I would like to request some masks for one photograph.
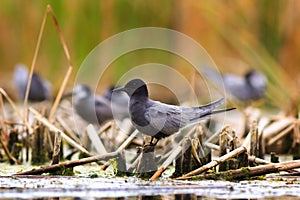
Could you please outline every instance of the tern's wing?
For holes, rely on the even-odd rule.
[[[155,129],[167,135],[170,135],[178,131],[181,127],[185,126],[188,121],[188,116],[182,113],[182,108],[178,106],[169,105],[158,102],[153,102],[153,104],[149,107],[145,113],[145,116],[150,125],[151,126]]]
[[[158,102],[153,102],[153,104],[147,111],[145,115],[151,126],[158,130],[159,130],[167,135],[170,135],[177,131],[181,128],[190,124],[193,124],[205,119],[209,118],[211,115],[228,111],[234,109],[232,108],[225,109],[219,110],[214,110],[219,106],[225,102],[224,97],[214,102],[198,107],[194,107],[190,108],[178,106],[169,105]]]
[[[46,99],[50,99],[51,97],[51,83],[49,81],[45,80],[43,80],[43,85],[44,91],[46,98]]]
[[[100,97],[101,96],[96,96],[95,99],[95,110],[97,118],[99,123],[102,123],[113,118],[112,111],[110,106],[110,102],[104,98]]]
[[[14,84],[19,94],[19,97],[22,99],[24,99],[26,89],[27,85],[28,79],[29,74],[27,69],[25,65],[21,64],[17,64],[15,67],[13,78],[14,80]]]

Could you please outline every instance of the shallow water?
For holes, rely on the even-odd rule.
[[[285,199],[296,199],[300,198],[300,179],[293,177],[285,178],[284,180],[277,177],[262,181],[245,181],[235,182],[202,180],[204,181],[177,181],[164,178],[158,181],[151,182],[132,177],[127,177],[117,178],[112,175],[105,175],[100,171],[98,166],[92,166],[76,167],[75,170],[76,175],[73,177],[49,176],[9,176],[17,171],[24,170],[24,166],[9,166],[1,165],[0,178],[0,198],[22,198],[26,199],[33,198],[50,198],[59,197],[64,199],[75,198],[113,198],[125,197],[125,199],[183,199],[189,198],[196,199],[201,197],[205,199],[276,199],[280,198]]]
[[[71,177],[34,177],[1,177],[0,180],[0,198],[47,198],[51,197],[96,198],[104,197],[109,198],[127,197],[156,196],[168,196],[172,197],[186,195],[190,195],[190,197],[203,197],[233,199],[247,198],[255,199],[259,198],[300,197],[300,186],[298,183],[292,184],[288,184],[284,181],[244,181],[237,183],[222,181],[172,181],[168,180],[151,182],[138,180],[134,178],[123,179],[115,178],[93,178]]]

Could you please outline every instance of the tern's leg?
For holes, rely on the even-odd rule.
[[[150,145],[154,144],[153,143],[154,137],[151,136]]]
[[[156,139],[155,143],[153,143],[154,137],[151,137],[151,139],[149,145],[154,146],[156,146],[157,142],[158,144],[159,139],[155,138]]]

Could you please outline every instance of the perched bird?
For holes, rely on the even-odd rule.
[[[51,85],[48,81],[42,79],[37,73],[33,73],[29,92],[28,99],[30,101],[37,102],[41,101],[48,100],[50,99],[50,95]],[[29,73],[25,65],[19,64],[15,66],[14,77],[14,83],[18,93],[20,99],[24,100],[29,76]]]
[[[266,79],[264,75],[256,71],[252,70],[247,72],[244,76],[245,77],[241,77],[231,74],[224,74],[223,77],[224,83],[227,90],[235,97],[239,100],[242,101],[246,101],[244,102],[250,101],[257,100],[263,97],[266,91]]]
[[[211,115],[227,111],[234,109],[234,108],[223,109],[214,111],[214,109],[224,103],[224,98],[210,104],[198,107],[193,107],[191,108],[179,106],[165,104],[157,101],[154,101],[148,98],[148,90],[146,84],[140,79],[133,79],[127,83],[124,87],[115,89],[114,92],[118,92],[122,91],[127,93],[130,98],[129,103],[129,112],[132,123],[138,130],[147,135],[151,136],[151,140],[150,145],[156,145],[158,141],[162,138],[168,137],[187,125],[193,124],[205,119],[209,118]],[[157,139],[155,143],[153,143],[153,138]]]
[[[111,102],[113,103],[111,104],[116,104],[116,105],[128,107],[129,97],[124,93],[113,93],[113,90],[119,87],[117,86],[112,86],[110,87],[104,92],[103,97],[110,101]],[[127,116],[129,116],[128,114]]]
[[[247,102],[257,100],[263,97],[266,92],[267,85],[266,87],[267,82],[265,76],[262,74],[254,70],[250,70],[243,76],[239,76],[232,74],[227,73],[222,75],[221,75],[226,91],[227,92],[232,95],[237,99],[243,102]],[[205,69],[205,74],[215,82],[220,85],[220,79],[218,82],[217,79],[216,72],[211,70],[212,69]]]
[[[125,107],[117,102],[114,101],[115,97],[108,99],[101,96],[95,96],[87,85],[82,84],[78,84],[75,88],[73,92],[73,104],[77,112],[82,118],[88,122],[93,123],[97,123],[102,124],[105,122],[114,118],[121,120],[129,116],[128,111],[128,99],[123,99],[122,103],[126,105]]]

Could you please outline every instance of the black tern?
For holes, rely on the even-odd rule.
[[[145,82],[140,79],[134,79],[130,81],[123,87],[115,89],[114,92],[118,92],[122,91],[128,94],[129,98],[129,112],[132,123],[139,131],[147,135],[151,136],[150,145],[156,145],[159,140],[163,138],[167,137],[177,132],[182,128],[208,118],[212,115],[215,114],[228,111],[235,109],[236,108],[228,108],[220,110],[213,110],[217,107],[224,103],[224,98],[209,104],[203,106],[197,107],[187,107],[171,105],[152,100],[148,98],[148,90]],[[153,138],[157,139],[155,143],[153,143]]]
[[[267,82],[265,76],[257,71],[253,70],[248,71],[244,76],[238,76],[233,74],[227,73],[226,73],[222,75],[221,74],[222,80],[217,81],[216,78],[217,79],[216,73],[218,73],[210,69],[205,69],[205,72],[209,79],[210,78],[220,86],[221,85],[220,81],[223,81],[226,91],[240,101],[244,102],[248,102],[260,99],[265,95],[267,87]]]
[[[42,79],[38,74],[34,72],[32,76],[32,77],[28,98],[28,100],[33,102],[37,102],[47,100],[51,99],[50,98],[50,94],[51,86],[49,82],[47,81]],[[19,64],[15,66],[14,77],[14,83],[18,93],[20,99],[24,100],[29,76],[29,73],[25,65]]]
[[[82,84],[77,84],[73,92],[73,104],[75,108],[77,113],[85,120],[90,123],[97,123],[102,124],[107,121],[113,119],[113,118],[121,120],[129,116],[128,111],[128,104],[129,98],[122,98],[122,104],[119,102],[118,95],[107,98],[101,96],[97,96],[93,94],[89,86]],[[118,99],[118,101],[116,100],[114,99]]]

